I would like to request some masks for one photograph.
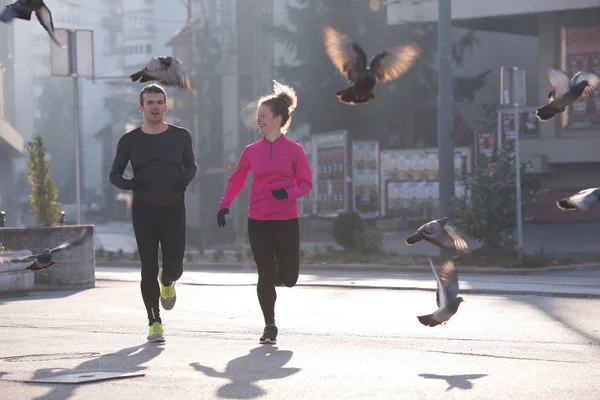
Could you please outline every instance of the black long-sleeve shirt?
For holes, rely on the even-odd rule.
[[[169,206],[178,203],[184,195],[183,191],[176,188],[181,185],[182,179],[186,187],[195,176],[197,171],[190,133],[184,128],[169,124],[167,130],[159,134],[147,134],[139,127],[127,133],[119,140],[116,153],[109,176],[110,183],[122,190],[132,190],[132,180],[122,176],[128,162],[131,162],[134,174],[134,179],[140,183],[141,190],[134,190],[134,199],[154,207]]]

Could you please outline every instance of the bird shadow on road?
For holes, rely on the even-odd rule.
[[[137,372],[146,369],[142,364],[146,363],[159,355],[164,349],[161,344],[151,343],[144,343],[144,344],[131,347],[125,348],[114,353],[105,354],[97,358],[90,360],[84,362],[72,369],[60,369],[48,368],[38,369],[34,374],[33,379],[50,377],[88,372]],[[34,398],[38,400],[67,399],[72,396],[79,385],[75,384],[64,385],[66,384],[34,383],[37,385],[48,385],[53,386],[53,390],[42,396]]]
[[[209,377],[227,379],[231,381],[220,387],[217,392],[217,397],[232,399],[247,399],[259,397],[265,394],[265,390],[258,386],[257,382],[270,379],[280,379],[288,377],[300,371],[300,368],[283,368],[290,360],[293,356],[293,352],[289,350],[280,350],[276,347],[268,345],[262,345],[251,350],[248,354],[234,359],[228,362],[224,372],[219,372],[212,368],[196,363],[189,364],[198,371],[203,373]]]
[[[446,391],[449,391],[454,388],[459,388],[464,390],[468,390],[473,388],[473,384],[470,380],[478,379],[487,376],[487,374],[476,374],[454,375],[445,375],[429,374],[423,373],[425,374],[419,374],[419,376],[425,379],[434,379],[445,380],[449,385]]]

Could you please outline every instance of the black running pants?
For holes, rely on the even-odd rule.
[[[158,247],[160,242],[163,259],[163,272],[162,276],[163,284],[168,284],[179,279],[183,272],[183,263],[186,241],[186,210],[183,200],[174,206],[162,207],[153,207],[134,200],[132,207],[132,221],[141,263],[141,291],[150,324],[154,322],[161,322],[159,310],[160,287],[157,279],[159,270]]]
[[[299,274],[299,257],[300,245],[299,222],[298,218],[287,220],[276,220],[262,221],[248,218],[248,233],[250,246],[257,266],[258,273],[257,294],[266,324],[274,324],[274,311],[276,299],[275,282],[276,272],[283,284],[288,287],[293,287],[297,282]]]

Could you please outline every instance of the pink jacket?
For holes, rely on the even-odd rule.
[[[263,138],[247,146],[242,153],[236,171],[229,177],[224,195],[221,200],[218,209],[229,208],[231,204],[245,184],[248,173],[252,170],[252,180],[250,192],[250,200],[248,208],[248,217],[257,220],[285,220],[299,217],[297,199],[307,195],[312,188],[312,174],[307,157],[301,145],[289,139],[284,135],[282,135],[272,143]],[[284,189],[288,192],[288,199],[279,200],[273,197],[271,190]]]

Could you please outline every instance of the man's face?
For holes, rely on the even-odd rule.
[[[165,100],[165,96],[161,93],[143,93],[143,105],[139,105],[139,109],[144,115],[144,121],[155,123],[159,123],[163,121],[164,115],[168,108]]]

